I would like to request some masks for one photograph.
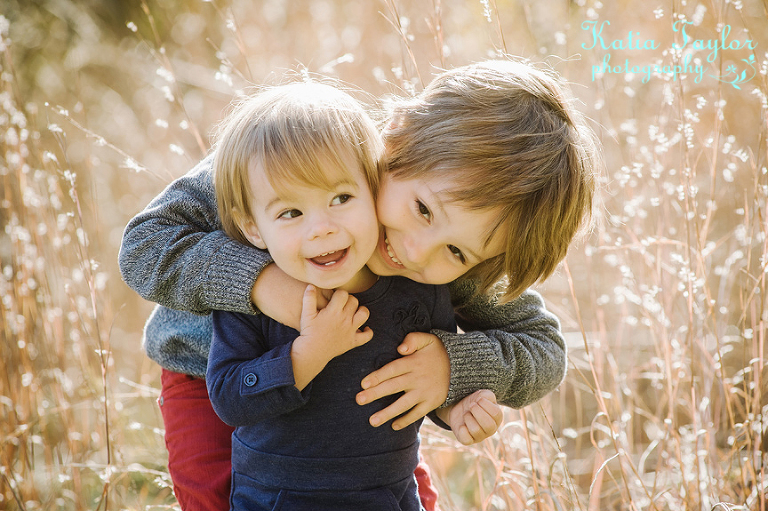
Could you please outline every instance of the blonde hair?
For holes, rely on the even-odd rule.
[[[378,188],[383,147],[378,129],[361,104],[349,94],[334,86],[317,82],[297,82],[267,88],[233,103],[229,113],[220,124],[215,138],[214,183],[219,215],[225,232],[231,237],[245,244],[249,243],[242,230],[245,221],[252,218],[249,166],[255,164],[264,170],[271,185],[277,190],[286,189],[292,182],[331,189],[334,177],[325,172],[330,168],[337,170],[346,168],[345,157],[354,156],[375,198]]]
[[[460,185],[449,193],[450,197],[472,209],[500,208],[501,212],[493,228],[487,235],[486,244],[500,228],[506,234],[505,253],[480,263],[466,274],[479,280],[478,292],[486,292],[503,277],[507,278],[501,300],[511,300],[535,283],[551,275],[565,255],[575,235],[591,216],[598,160],[594,135],[573,106],[569,91],[558,78],[521,61],[494,60],[457,68],[440,74],[416,97],[396,103],[392,106],[392,121],[383,132],[388,170],[394,178],[413,178],[435,173],[445,173]]]

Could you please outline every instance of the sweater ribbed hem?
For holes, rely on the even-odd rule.
[[[499,388],[498,376],[493,369],[498,366],[497,360],[499,356],[493,345],[484,340],[484,335],[480,333],[476,334],[472,332],[462,334],[435,330],[430,332],[439,337],[446,349],[449,356],[451,371],[448,395],[445,402],[442,406],[448,406],[454,404],[479,389],[489,389],[498,395],[502,393]]]

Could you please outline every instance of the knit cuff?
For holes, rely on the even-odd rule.
[[[450,360],[450,381],[448,395],[442,407],[454,404],[477,390],[488,389],[497,394],[498,376],[493,369],[494,365],[491,361],[497,360],[499,355],[487,341],[484,334],[472,332],[468,333],[455,333],[432,329],[431,333],[439,337],[446,349]]]
[[[251,291],[256,280],[265,266],[272,262],[271,256],[266,252],[242,244],[234,240],[228,239],[222,241],[221,247],[212,255],[206,274],[206,282],[204,290],[207,302],[211,309],[251,314],[259,313],[258,309],[254,306],[251,300]]]

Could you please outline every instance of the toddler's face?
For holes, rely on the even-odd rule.
[[[374,200],[356,160],[350,156],[344,169],[328,168],[328,175],[339,175],[331,190],[301,184],[290,185],[284,194],[276,191],[258,165],[253,165],[249,171],[253,204],[251,213],[256,222],[243,227],[244,233],[255,246],[268,249],[278,267],[293,278],[325,289],[354,288],[357,278],[376,247],[378,230]]]
[[[504,253],[505,241],[504,233],[494,233],[489,244],[485,243],[487,235],[499,213],[499,208],[475,210],[455,202],[448,201],[445,192],[459,186],[452,179],[440,176],[417,178],[395,179],[385,173],[382,179],[377,202],[378,220],[381,225],[380,239],[368,266],[377,275],[400,275],[415,281],[430,284],[441,284],[451,282],[482,261]]]

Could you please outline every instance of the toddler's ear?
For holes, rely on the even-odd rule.
[[[257,225],[251,218],[244,218],[241,214],[236,214],[236,221],[241,231],[247,240],[255,247],[263,250],[267,250],[267,247],[259,232]]]
[[[254,222],[250,221],[246,229],[243,229],[243,232],[250,243],[257,248],[264,250],[267,250],[267,246],[263,239],[262,239]]]

